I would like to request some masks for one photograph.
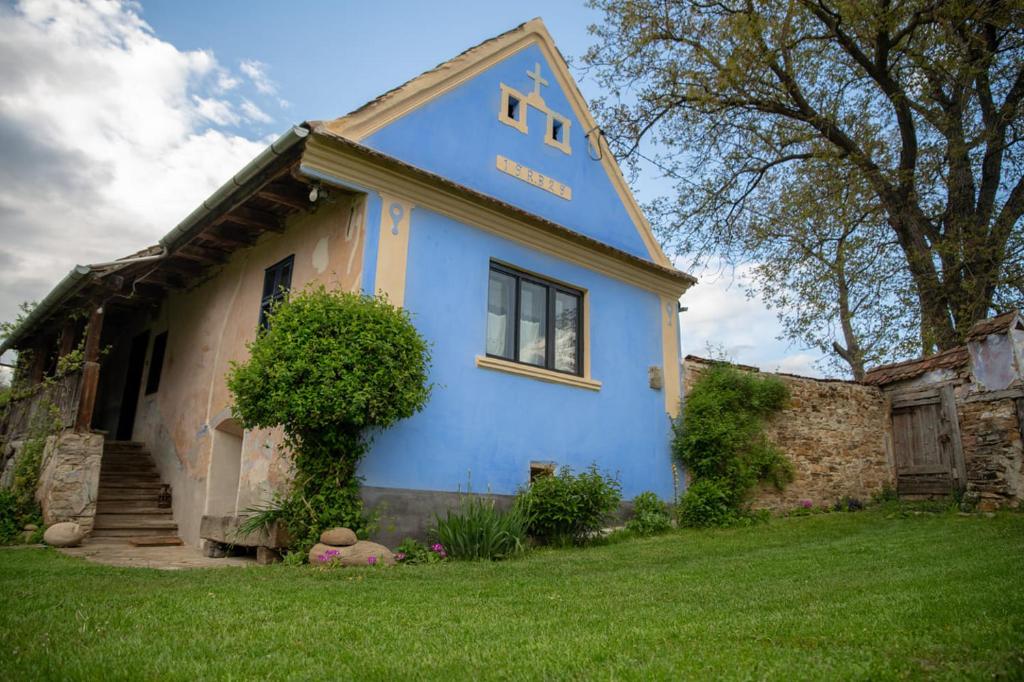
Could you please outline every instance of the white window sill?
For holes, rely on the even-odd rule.
[[[571,375],[546,369],[486,356],[476,356],[476,363],[477,367],[514,374],[548,382],[561,384],[596,391],[601,389],[602,383],[593,379]]]

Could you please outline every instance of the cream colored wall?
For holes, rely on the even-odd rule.
[[[265,234],[256,245],[239,251],[204,283],[187,292],[172,293],[163,304],[152,326],[152,336],[168,329],[168,342],[159,392],[141,398],[133,438],[147,443],[165,480],[173,486],[174,511],[182,539],[198,544],[199,523],[206,505],[207,481],[216,427],[230,417],[231,398],[224,379],[231,362],[247,358],[246,344],[256,336],[265,269],[294,253],[292,291],[320,283],[332,289],[357,291],[361,279],[363,228],[361,200],[354,206],[343,197],[334,205],[322,206],[317,212],[290,219],[284,234]],[[272,489],[284,483],[289,475],[287,458],[281,457],[281,433],[261,431],[244,433],[238,500],[239,510],[268,502]]]

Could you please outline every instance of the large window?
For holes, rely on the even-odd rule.
[[[492,262],[489,279],[486,352],[490,356],[580,376],[582,367],[581,327],[582,321],[582,295],[580,291]]]
[[[293,254],[266,269],[262,293],[260,311],[260,328],[265,329],[269,323],[267,317],[270,310],[276,302],[284,298],[290,289],[294,258]]]

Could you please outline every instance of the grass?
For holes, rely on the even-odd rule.
[[[939,679],[1024,678],[1024,514],[1000,514],[993,518],[947,514],[897,515],[865,512],[780,519],[754,528],[683,532],[580,550],[538,551],[521,560],[498,563],[455,563],[386,569],[319,570],[281,566],[175,572],[99,567],[43,549],[0,549],[0,677],[7,679],[418,679],[688,679]]]

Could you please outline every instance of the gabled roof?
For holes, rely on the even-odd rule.
[[[933,355],[879,366],[871,369],[866,373],[863,383],[879,386],[914,378],[936,369],[955,369],[966,367],[969,362],[969,353],[966,345],[960,345]],[[976,342],[994,334],[1006,334],[1011,328],[1015,321],[1020,321],[1020,310],[1010,310],[974,324],[965,337],[965,342]]]
[[[527,22],[464,51],[457,56],[389,91],[340,118],[323,123],[328,130],[356,142],[361,141],[392,122],[461,84],[507,57],[536,44],[549,64],[559,85],[569,100],[575,115],[583,125],[585,135],[600,130],[564,59],[540,17]],[[662,266],[673,267],[671,260],[665,255],[653,234],[650,224],[632,193],[618,164],[602,135],[594,137],[601,148],[601,164],[646,247],[651,260]]]

